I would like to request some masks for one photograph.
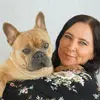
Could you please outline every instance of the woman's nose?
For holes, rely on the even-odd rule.
[[[68,47],[68,50],[72,51],[76,51],[77,47],[77,43],[75,41],[71,41],[68,45],[67,49]]]

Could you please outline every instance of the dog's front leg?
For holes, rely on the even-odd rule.
[[[0,97],[2,97],[2,94],[5,87],[5,84],[3,80],[4,76],[3,78],[3,73],[0,69]]]
[[[9,74],[5,73],[5,71],[1,69],[0,70],[0,97],[2,97],[2,94],[5,88],[7,82],[11,80],[12,78]]]

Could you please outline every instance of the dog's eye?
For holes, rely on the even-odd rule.
[[[49,43],[43,43],[43,48],[46,49],[49,47]]]
[[[26,48],[22,50],[23,53],[28,54],[32,51],[31,50],[30,48]]]

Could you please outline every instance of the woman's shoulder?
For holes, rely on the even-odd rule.
[[[45,77],[41,77],[38,79],[27,80],[15,81],[17,80],[13,81],[7,83],[10,84],[12,87],[14,83],[15,84],[17,85],[22,84],[26,84],[24,85],[28,84],[27,85],[32,83],[34,85],[38,84],[39,82],[39,84],[41,83],[45,84],[43,83],[47,84],[45,83],[52,84],[54,85],[55,83],[55,86],[61,86],[59,85],[66,86],[67,86],[68,83],[68,85],[75,84],[79,84],[77,85],[81,84],[79,85],[83,87],[86,85],[93,85],[97,84],[97,83],[94,76],[84,71],[83,72],[77,71],[78,72],[72,71],[62,71],[58,72],[55,72],[52,74]]]

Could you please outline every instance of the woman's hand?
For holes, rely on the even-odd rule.
[[[57,67],[53,70],[56,72],[62,71],[64,70],[77,71],[81,71],[85,69],[81,66],[79,65],[64,66],[62,65]]]

